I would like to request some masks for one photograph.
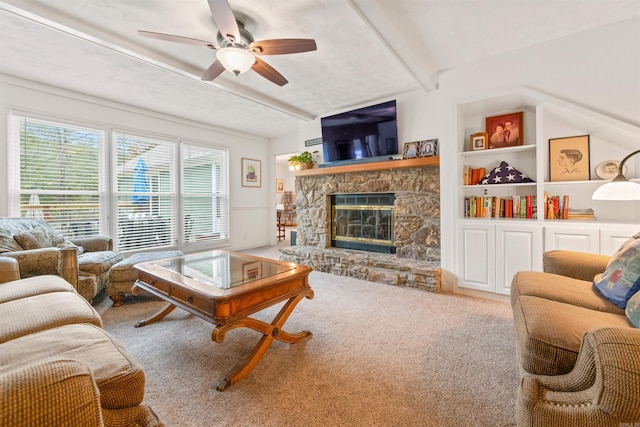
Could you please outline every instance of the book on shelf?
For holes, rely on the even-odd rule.
[[[512,196],[508,197],[492,196],[473,196],[465,197],[464,202],[464,216],[471,218],[527,218],[529,219],[537,217],[537,209],[536,196],[532,195],[526,196]]]
[[[464,166],[463,185],[477,185],[484,177],[486,173],[486,168],[473,168],[469,166]]]

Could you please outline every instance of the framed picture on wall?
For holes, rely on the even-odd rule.
[[[523,112],[515,112],[496,116],[486,117],[486,131],[488,135],[488,140],[489,148],[502,148],[523,145]]]
[[[241,185],[244,187],[254,187],[258,188],[261,187],[261,161],[247,158],[241,158],[241,164],[242,178]]]
[[[279,193],[284,193],[285,181],[284,179],[276,179],[276,192]]]
[[[589,135],[570,137],[549,139],[549,173],[551,182],[562,181],[590,180],[590,158]]]

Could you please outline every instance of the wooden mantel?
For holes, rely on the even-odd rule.
[[[341,166],[307,169],[294,172],[294,176],[307,176],[348,173],[395,169],[410,168],[415,168],[433,166],[439,166],[440,163],[439,156],[426,157],[411,159],[405,159],[366,163]]]

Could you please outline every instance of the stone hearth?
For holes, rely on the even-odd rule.
[[[296,174],[297,246],[281,249],[281,260],[307,265],[319,271],[401,286],[413,287],[438,292],[440,288],[440,194],[439,166],[429,166],[359,171],[351,171],[347,168],[327,168],[326,173],[319,171],[314,174]],[[395,218],[394,229],[396,254],[384,254],[330,247],[331,232],[330,205],[329,196],[333,194],[356,193],[376,193],[395,193]],[[384,163],[396,165],[394,161]]]

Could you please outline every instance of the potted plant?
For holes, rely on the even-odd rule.
[[[291,156],[288,160],[291,166],[294,170],[311,169],[313,166],[313,158],[311,152],[305,151],[297,155]]]

